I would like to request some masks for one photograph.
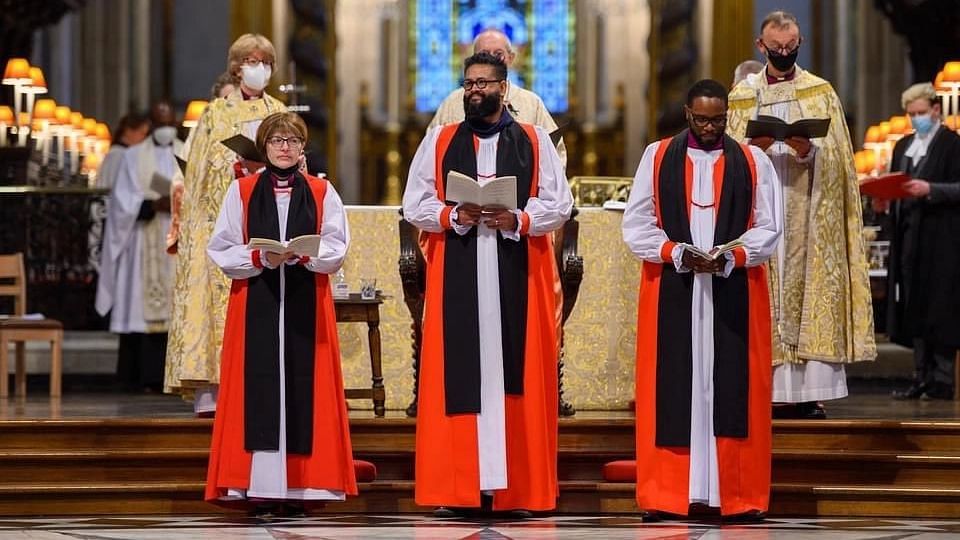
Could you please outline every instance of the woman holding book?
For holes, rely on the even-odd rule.
[[[268,161],[265,171],[230,183],[206,253],[233,280],[227,312],[221,360],[221,386],[214,426],[205,498],[210,501],[259,500],[258,514],[273,514],[283,502],[288,511],[302,512],[302,500],[341,500],[357,493],[345,405],[333,301],[328,276],[341,268],[350,239],[344,210],[338,194],[327,180],[303,174],[298,168],[308,132],[302,118],[286,111],[268,116],[258,130],[255,144]],[[272,247],[261,249],[248,247],[252,238],[287,244],[287,240],[307,235],[319,235],[319,248],[308,254]]]

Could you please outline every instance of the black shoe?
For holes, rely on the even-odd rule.
[[[437,507],[433,512],[433,516],[439,518],[450,518],[457,517],[457,515],[451,508],[445,507]]]
[[[278,504],[268,503],[266,504],[259,504],[248,514],[255,519],[263,523],[268,523],[273,521],[278,515]]]
[[[904,390],[900,391],[892,391],[891,397],[895,400],[913,400],[920,399],[922,395],[927,391],[927,384],[917,381],[915,381],[911,386]]]
[[[304,504],[297,502],[288,502],[283,504],[282,503],[281,511],[283,516],[294,518],[304,518],[307,516]]]
[[[826,419],[827,417],[824,407],[817,402],[812,401],[810,402],[805,402],[797,404],[799,418],[804,419]]]
[[[656,511],[643,511],[640,515],[642,523],[655,523],[663,521],[665,515],[660,512]]]
[[[533,513],[531,511],[524,509],[515,509],[511,510],[507,513],[510,518],[517,519],[529,519],[533,517]]]
[[[720,517],[723,524],[741,524],[762,523],[766,518],[766,513],[758,510],[751,510],[743,513]]]
[[[928,385],[923,393],[920,397],[920,399],[925,401],[934,400],[952,400],[954,396],[954,390],[950,385],[943,383],[935,383]]]

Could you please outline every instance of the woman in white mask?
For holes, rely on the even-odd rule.
[[[261,121],[272,113],[285,111],[285,105],[265,92],[270,82],[276,56],[273,44],[261,34],[244,34],[231,45],[227,58],[227,72],[240,83],[229,95],[214,99],[207,107],[194,131],[187,156],[182,201],[168,237],[168,251],[177,253],[169,342],[166,360],[165,391],[179,393],[194,402],[197,415],[210,416],[215,409],[219,378],[219,356],[230,283],[204,253],[227,188],[233,180],[258,171],[264,164],[243,160],[220,142],[240,133],[254,140]]]

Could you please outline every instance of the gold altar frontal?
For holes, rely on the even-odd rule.
[[[625,409],[633,398],[637,293],[639,262],[628,250],[622,239],[621,228],[622,212],[584,207],[576,218],[580,222],[579,253],[584,259],[584,275],[577,302],[565,326],[565,356],[564,395],[567,401],[580,410],[602,410]],[[401,281],[398,270],[399,248],[399,208],[395,206],[347,206],[351,243],[343,269],[351,290],[358,291],[361,279],[374,278],[386,297],[380,313],[384,384],[386,389],[386,407],[392,409],[404,408],[411,402],[413,382],[411,317],[403,301]],[[361,325],[338,324],[345,387],[369,386],[371,377],[366,328]],[[369,401],[351,401],[352,408],[369,408]]]

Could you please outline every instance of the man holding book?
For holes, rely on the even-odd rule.
[[[956,356],[960,341],[960,291],[956,284],[960,269],[960,137],[943,125],[936,91],[931,83],[919,83],[903,91],[902,104],[915,132],[899,140],[892,151],[891,170],[908,173],[912,177],[902,188],[910,197],[893,202],[891,209],[893,227],[888,273],[887,332],[893,341],[914,349],[915,380],[908,389],[893,393],[895,399],[952,399]]]
[[[847,395],[845,364],[876,358],[871,296],[863,236],[861,204],[850,139],[839,97],[828,82],[795,65],[802,39],[796,17],[778,10],[763,19],[755,46],[768,58],[764,73],[741,81],[730,93],[729,134],[736,139],[761,148],[770,157],[782,185],[785,217],[782,241],[770,263],[771,286],[774,314],[774,402],[787,404],[775,408],[775,416],[817,418],[826,417],[818,401],[841,398]],[[747,134],[751,124],[776,124],[762,117],[774,117],[789,124],[810,119],[830,119],[823,138],[814,123],[804,127],[806,134],[782,137],[774,132]]]
[[[554,509],[557,496],[557,385],[556,284],[557,272],[550,232],[560,228],[572,212],[573,199],[557,152],[544,129],[519,123],[505,110],[506,64],[495,56],[481,52],[466,59],[463,85],[465,121],[429,129],[412,162],[403,201],[404,218],[424,232],[422,244],[427,264],[427,276],[416,439],[416,504],[473,509],[488,500],[494,510],[527,511]],[[456,191],[457,173],[479,184],[515,185],[511,198],[493,206]],[[450,514],[455,510],[440,507],[438,514]]]
[[[717,81],[701,80],[689,90],[685,110],[689,128],[677,135],[648,145],[638,168],[623,217],[623,239],[642,263],[637,330],[636,394],[637,503],[653,519],[659,512],[686,515],[692,502],[720,508],[721,515],[758,519],[768,508],[771,467],[771,320],[765,262],[773,253],[780,239],[782,215],[776,174],[768,157],[758,147],[742,145],[725,134],[727,118],[727,89]]]

